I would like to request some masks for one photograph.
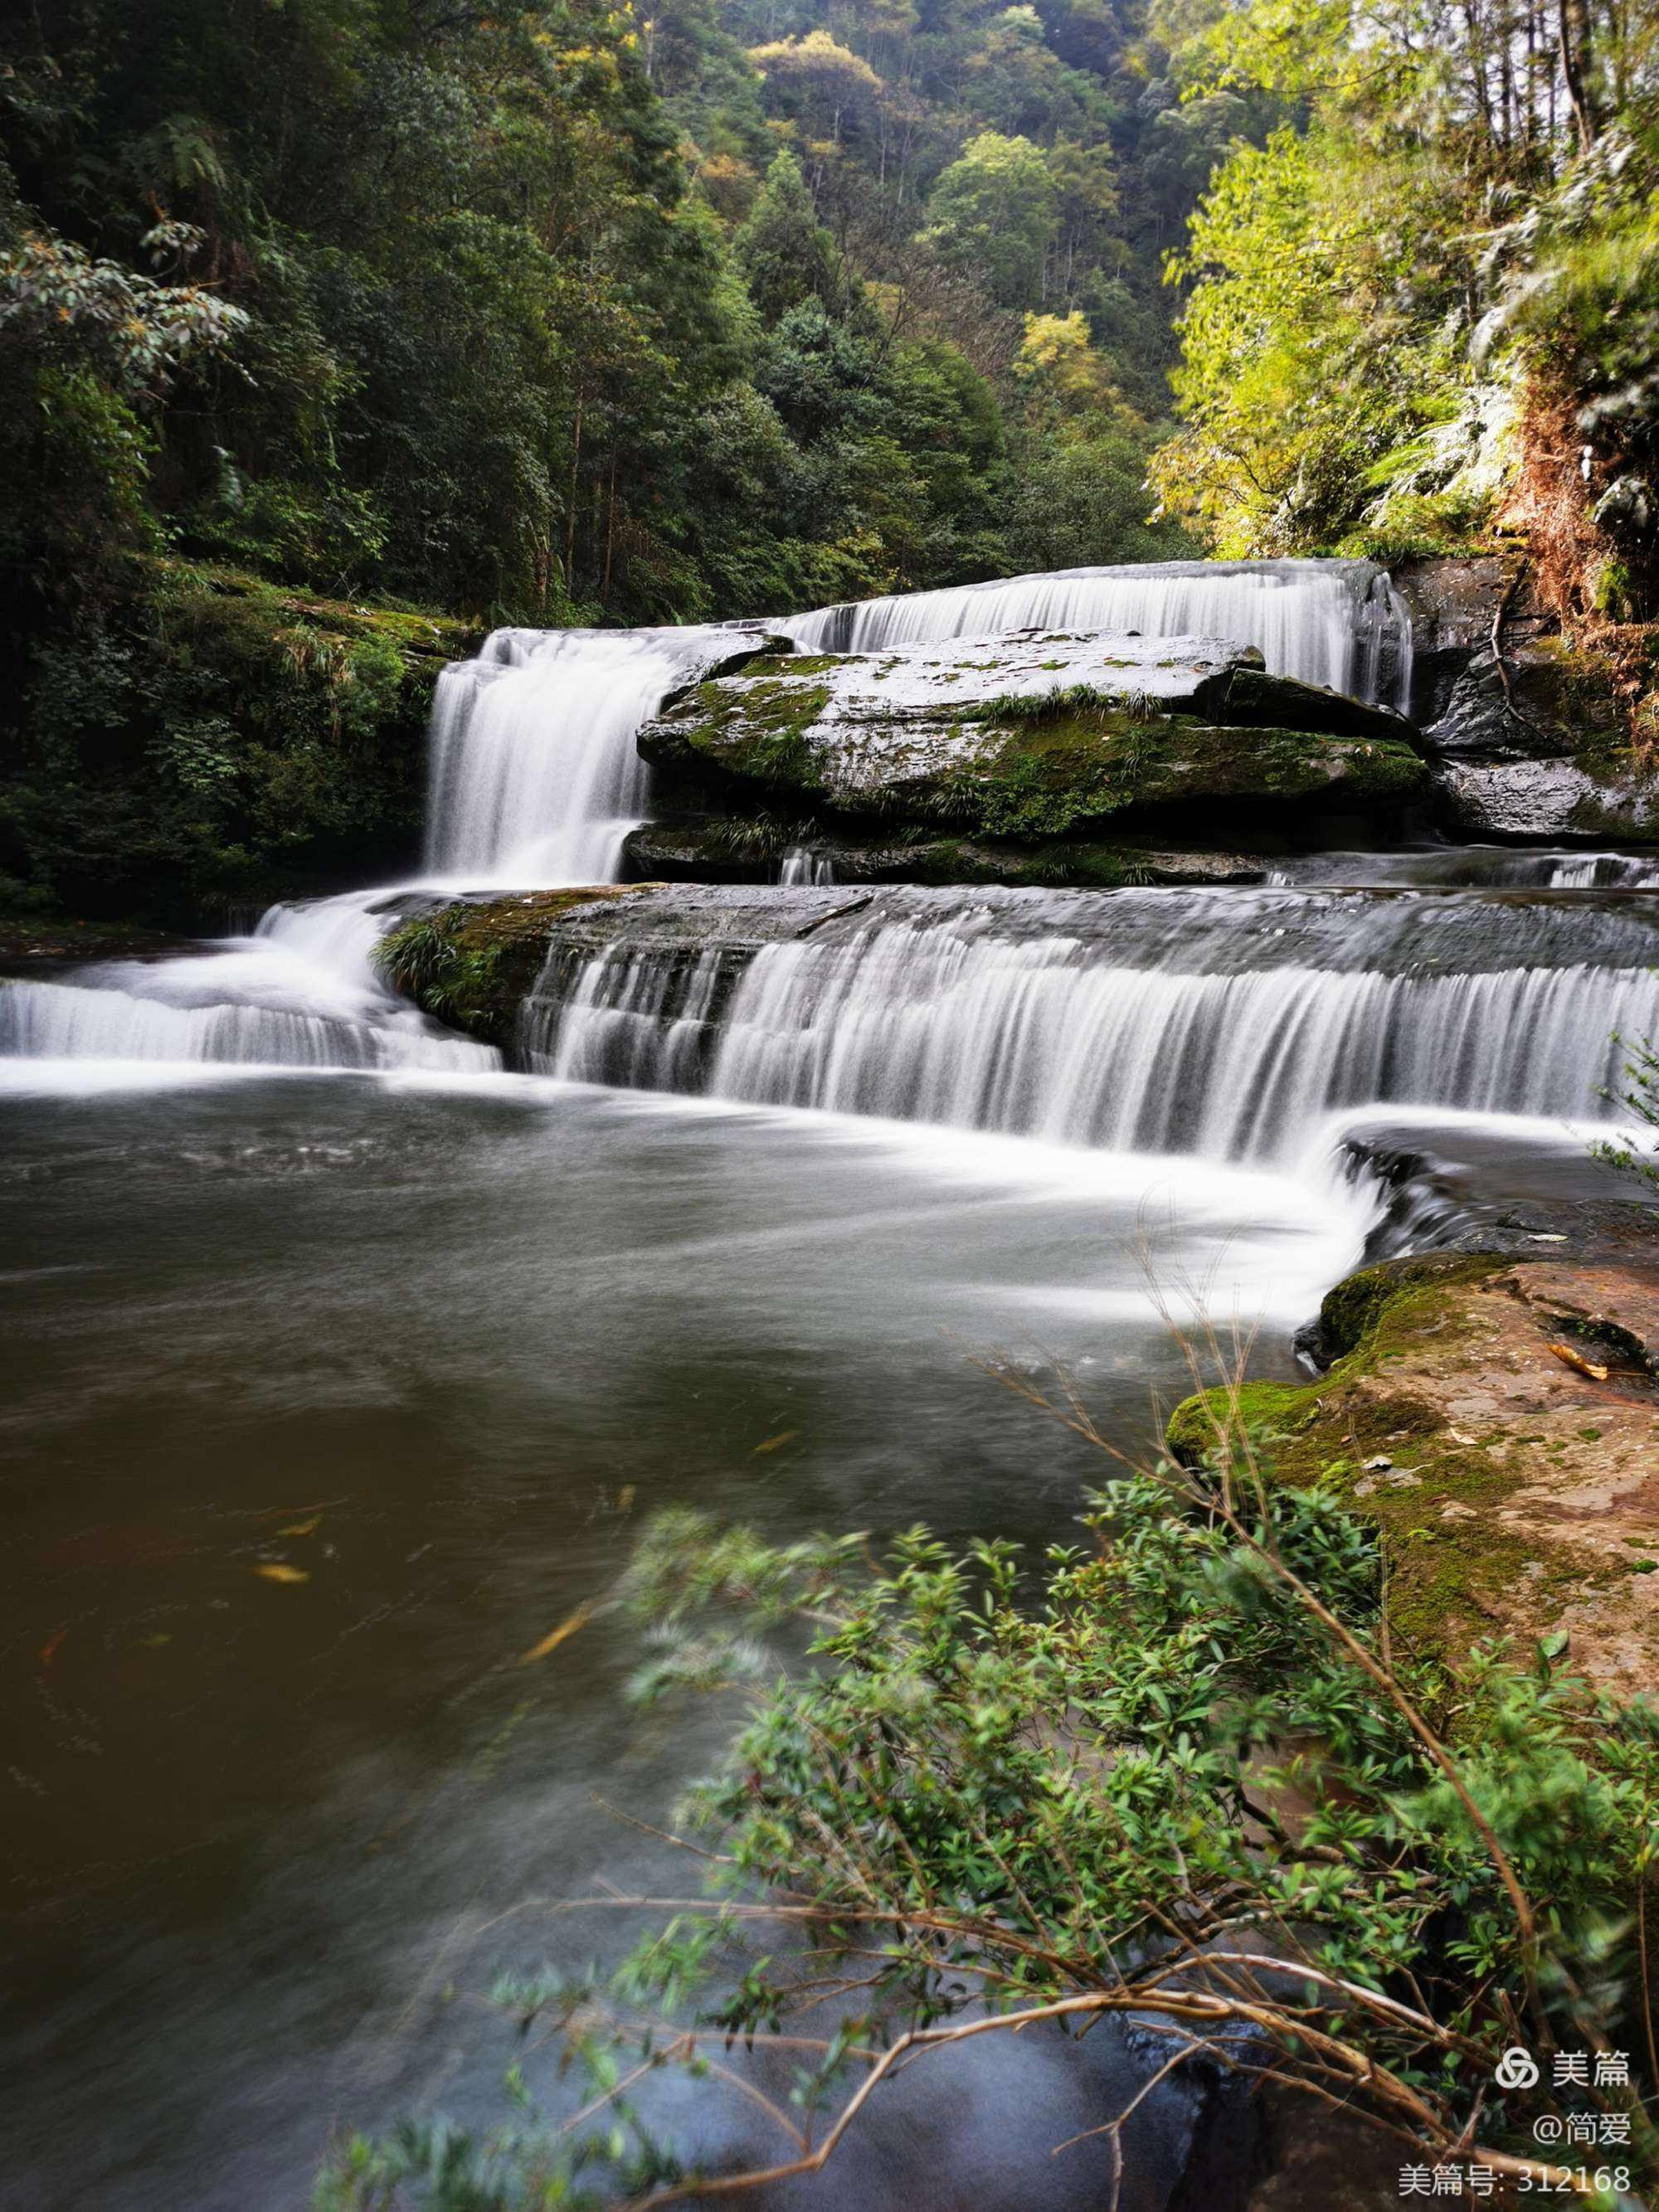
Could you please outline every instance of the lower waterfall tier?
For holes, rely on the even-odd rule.
[[[1296,1155],[1330,1115],[1379,1104],[1583,1120],[1606,1118],[1630,1038],[1659,1031],[1659,918],[1632,899],[1313,891],[1053,893],[1000,890],[976,895],[779,887],[718,894],[650,889],[571,913],[550,931],[547,964],[520,1018],[519,1054],[533,1067],[573,1079],[964,1127],[1109,1149],[1268,1159]]]

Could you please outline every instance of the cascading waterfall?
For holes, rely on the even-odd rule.
[[[785,855],[780,868],[779,883],[787,885],[822,885],[832,884],[836,880],[834,863],[827,856],[805,845],[793,847]]]
[[[864,653],[901,644],[1030,628],[1219,638],[1261,649],[1268,670],[1371,700],[1407,706],[1412,690],[1411,619],[1387,572],[1364,561],[1304,560],[1235,562],[1177,562],[1073,569],[836,605],[779,623],[809,650]]]
[[[581,970],[550,1057],[550,1072],[562,1079],[626,1087],[692,1092],[702,1089],[713,1014],[728,964],[717,950],[697,957],[685,972],[673,973],[625,952],[589,962]]]
[[[1270,893],[890,893],[740,952],[712,940],[672,957],[621,942],[547,978],[525,1022],[532,1064],[575,1079],[933,1121],[1100,1146],[1277,1160],[1295,1152],[1328,1114],[1381,1103],[1584,1117],[1620,1073],[1613,1032],[1659,1034],[1659,943],[1633,918],[1622,927],[1584,891],[1651,880],[1648,861],[1614,854],[1441,854],[1322,857],[1286,866],[1298,879],[1364,880],[1573,885],[1560,901],[1346,895],[1310,889]],[[0,990],[0,1052],[49,1057],[218,1060],[298,1067],[488,1069],[498,1056],[428,1022],[386,990],[374,970],[373,947],[413,892],[609,880],[647,794],[635,733],[666,693],[710,665],[730,633],[692,629],[631,633],[497,631],[477,660],[446,671],[434,706],[428,883],[271,909],[254,933],[192,958],[115,964]],[[1385,574],[1363,562],[1165,564],[1064,573],[819,611],[785,624],[803,644],[858,648],[1029,624],[1217,633],[1260,646],[1271,666],[1371,696],[1409,682],[1409,623]],[[785,860],[787,885],[830,882],[833,865],[805,847]]]
[[[401,887],[401,894],[484,888],[505,881],[525,888],[614,880],[624,836],[642,814],[647,774],[634,741],[639,726],[674,684],[706,659],[714,629],[635,632],[495,632],[477,660],[452,666],[440,678],[432,721],[429,856],[437,880]],[[0,1055],[28,1058],[208,1061],[313,1068],[482,1070],[499,1066],[499,1054],[428,1021],[380,982],[371,959],[377,939],[398,917],[400,888],[383,888],[267,911],[252,937],[228,938],[204,954],[151,963],[113,963],[77,971],[70,981],[0,985]]]
[[[110,963],[76,971],[72,982],[15,982],[0,988],[0,1054],[99,1060],[203,1061],[311,1068],[476,1070],[499,1064],[495,1054],[429,1021],[379,981],[369,957],[386,918],[372,911],[380,894],[370,893],[270,909],[252,937],[225,939],[214,952],[158,961]]]
[[[991,892],[975,897],[896,890],[799,935],[725,957],[614,945],[592,957],[574,979],[552,965],[526,1015],[525,1045],[535,1065],[580,1079],[702,1092],[735,1100],[942,1123],[1098,1147],[1284,1162],[1301,1155],[1334,1114],[1385,1103],[1583,1120],[1603,1115],[1624,1054],[1613,1035],[1659,1034],[1659,923],[1569,901],[1520,902],[1380,895]]]
[[[477,659],[447,667],[439,678],[433,714],[428,861],[434,875],[540,886],[613,881],[627,833],[644,817],[649,773],[633,740],[705,632],[541,632],[509,629],[494,632]]]

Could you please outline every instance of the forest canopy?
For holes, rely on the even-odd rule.
[[[191,903],[328,881],[357,824],[407,851],[419,811],[404,730],[428,672],[269,595],[532,626],[722,619],[1035,569],[1188,555],[1425,554],[1521,542],[1568,623],[1633,623],[1653,613],[1659,428],[1659,30],[1626,0],[668,0],[653,13],[604,1],[40,0],[0,33],[0,625],[23,680],[0,731],[0,902],[116,897],[119,881],[178,881]],[[396,702],[392,766],[341,772],[371,698]],[[229,619],[203,600],[229,591],[242,611],[234,665],[211,663]],[[227,708],[254,674],[258,730]]]
[[[1144,480],[1171,356],[1158,253],[1187,211],[1177,184],[1161,223],[1121,223],[1154,118],[1127,19],[1060,10],[799,12],[680,0],[650,18],[594,0],[550,0],[497,13],[437,0],[157,0],[150,6],[47,0],[0,67],[8,167],[0,181],[0,344],[23,404],[7,422],[9,472],[31,495],[10,517],[4,555],[48,591],[79,592],[120,552],[166,550],[234,561],[319,590],[384,593],[501,619],[687,619],[956,580],[1002,568],[1182,550],[1177,526],[1150,524]],[[1027,315],[1079,316],[1096,405],[1065,404],[1023,353]]]
[[[0,556],[46,593],[86,592],[125,553],[181,549],[309,586],[529,621],[690,619],[1074,562],[1206,548],[1226,554],[1409,550],[1476,537],[1542,450],[1589,444],[1610,535],[1591,589],[1616,600],[1650,525],[1659,255],[1652,20],[1618,1],[1394,1],[1360,11],[1339,0],[1066,0],[996,9],[965,0],[674,0],[652,15],[592,0],[545,0],[497,13],[445,0],[42,0],[0,60],[0,346],[18,405],[3,431],[14,483]]]

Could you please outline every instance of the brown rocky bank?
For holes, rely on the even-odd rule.
[[[1390,1261],[1349,1278],[1326,1297],[1320,1322],[1328,1370],[1308,1387],[1260,1382],[1190,1399],[1176,1408],[1166,1431],[1171,1453],[1189,1464],[1201,1459],[1231,1424],[1243,1424],[1261,1443],[1279,1480],[1329,1484],[1380,1530],[1387,1563],[1387,1610],[1392,1632],[1414,1650],[1455,1661],[1481,1638],[1510,1636],[1522,1653],[1546,1638],[1572,1670],[1626,1698],[1659,1691],[1659,1221],[1636,1204],[1601,1209],[1599,1227],[1534,1258],[1496,1252]]]

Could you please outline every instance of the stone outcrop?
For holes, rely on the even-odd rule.
[[[1508,651],[1556,629],[1554,617],[1540,602],[1518,553],[1470,557],[1442,557],[1400,562],[1391,569],[1394,582],[1411,616],[1413,629],[1412,714],[1425,728],[1445,714],[1455,686],[1474,656],[1492,652],[1494,635],[1500,630]]]
[[[1659,779],[1632,774],[1597,776],[1571,757],[1505,762],[1448,760],[1437,770],[1435,781],[1451,825],[1464,836],[1518,840],[1589,840],[1640,843],[1659,841]]]
[[[1437,811],[1453,833],[1474,839],[1659,841],[1659,778],[1635,758],[1613,654],[1566,645],[1519,553],[1401,564],[1395,579],[1413,620],[1413,704],[1431,757]]]
[[[1659,778],[1638,768],[1630,754],[1627,723],[1613,687],[1611,665],[1549,636],[1516,641],[1506,635],[1501,663],[1487,645],[1474,652],[1449,687],[1443,709],[1425,732],[1425,742],[1436,758],[1435,781],[1450,824],[1464,836],[1510,838],[1612,838],[1638,842],[1659,836]]]
[[[1609,1206],[1587,1243],[1546,1231],[1528,1233],[1528,1256],[1498,1252],[1393,1261],[1351,1277],[1327,1297],[1320,1322],[1330,1370],[1312,1386],[1246,1385],[1240,1413],[1261,1435],[1280,1480],[1329,1483],[1386,1534],[1390,1563],[1388,1604],[1395,1628],[1417,1647],[1458,1658],[1480,1637],[1512,1635],[1522,1661],[1537,1638],[1565,1633],[1561,1663],[1626,1697],[1659,1688],[1659,1246],[1645,1208]],[[1170,1449],[1194,1461],[1212,1444],[1224,1407],[1215,1393],[1179,1407],[1168,1428]]]
[[[1098,825],[1246,811],[1367,814],[1397,812],[1427,781],[1411,725],[1396,714],[1267,673],[1258,653],[1216,641],[1024,632],[993,639],[958,639],[870,653],[776,658],[690,688],[640,732],[641,752],[656,764],[747,792],[747,804],[952,828],[968,835],[1037,843],[1086,833]]]
[[[629,835],[623,848],[627,872],[633,878],[667,881],[750,883],[774,878],[793,855],[826,872],[822,880],[837,884],[882,884],[1067,885],[1108,889],[1142,884],[1167,885],[1249,884],[1264,881],[1268,864],[1259,855],[1218,851],[1167,850],[1134,842],[1062,840],[1034,845],[924,834],[898,838],[836,834],[811,821],[794,827],[768,817],[672,816],[642,824]]]

